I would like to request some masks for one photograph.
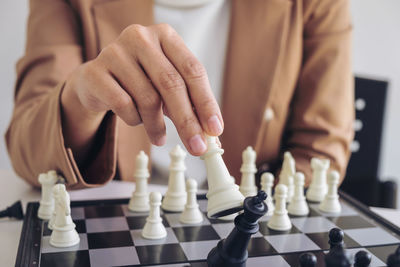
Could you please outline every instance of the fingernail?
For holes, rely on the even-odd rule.
[[[166,142],[166,135],[163,135],[163,136],[155,141],[155,145],[158,146],[163,146]]]
[[[198,134],[194,136],[189,140],[189,144],[191,149],[194,153],[201,153],[205,152],[206,148],[207,148],[206,145],[203,140],[199,134]]]
[[[221,123],[219,119],[216,115],[214,115],[210,117],[208,121],[208,125],[209,129],[212,133],[216,135],[220,135],[222,132],[222,127]]]

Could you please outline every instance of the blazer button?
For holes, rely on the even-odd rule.
[[[264,120],[268,122],[272,120],[273,119],[275,115],[274,116],[274,112],[272,108],[267,108],[264,113]]]

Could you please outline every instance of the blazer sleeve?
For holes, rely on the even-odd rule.
[[[354,82],[351,65],[351,40],[352,30],[349,0],[327,0],[317,1],[305,1],[304,16],[304,33],[303,61],[298,83],[291,106],[292,111],[288,121],[286,145],[296,159],[296,168],[300,171],[305,172],[309,183],[311,178],[310,159],[314,157],[328,158],[331,162],[331,169],[338,170],[341,174],[341,180],[344,177],[350,154],[350,144],[354,135],[353,127],[354,115]]]
[[[84,54],[82,46],[82,34],[79,24],[78,14],[67,1],[59,0],[31,0],[27,31],[27,38],[25,54],[17,64],[17,78],[15,92],[15,100],[12,118],[6,133],[6,143],[13,167],[18,175],[34,186],[39,186],[37,178],[39,174],[53,169],[64,176],[69,188],[89,187],[105,183],[113,177],[115,170],[116,163],[115,116],[106,116],[98,134],[95,152],[89,164],[79,169],[74,159],[71,149],[65,146],[62,129],[60,96],[66,79],[71,72],[83,62]]]

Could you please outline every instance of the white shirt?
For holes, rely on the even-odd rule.
[[[154,11],[155,23],[166,23],[172,26],[183,39],[186,45],[203,65],[207,71],[211,87],[218,103],[221,104],[221,97],[223,82],[225,59],[229,29],[230,19],[230,0],[155,0]],[[165,117],[167,137],[166,144],[161,147],[152,146],[152,159],[153,173],[152,181],[166,183],[168,180],[168,169],[170,162],[169,152],[178,144],[187,152],[181,141],[174,125],[169,119]],[[203,162],[199,157],[195,157],[187,153],[185,163],[187,167],[186,176],[197,180],[200,186],[206,179],[206,170]]]

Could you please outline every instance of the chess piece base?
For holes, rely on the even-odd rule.
[[[60,227],[54,226],[54,227],[53,231],[50,237],[50,245],[54,246],[55,247],[70,247],[78,244],[80,241],[79,235],[75,229],[75,224],[72,224],[65,227]]]
[[[148,239],[161,239],[166,237],[167,235],[166,229],[162,223],[162,222],[157,223],[147,222],[146,223],[142,231],[142,237]],[[161,226],[159,225],[160,223],[161,225]]]
[[[161,206],[163,210],[175,212],[182,212],[184,209],[186,202],[187,197],[186,194],[175,194],[169,193],[167,192],[162,202],[162,204]]]
[[[137,212],[145,212],[150,210],[149,200],[149,196],[148,194],[144,194],[139,196],[134,194],[130,200],[129,203],[128,208],[130,211]]]
[[[267,225],[270,229],[278,231],[286,231],[291,229],[292,225],[288,216],[282,215],[278,217],[270,217],[272,218],[268,221]]]

